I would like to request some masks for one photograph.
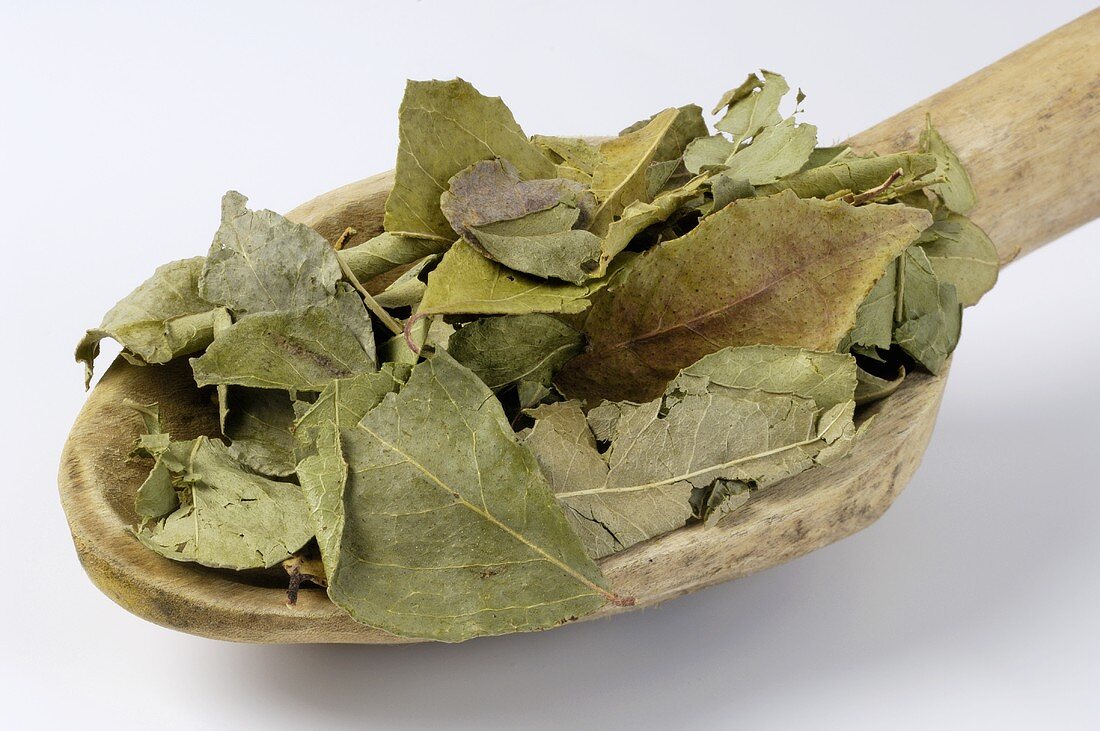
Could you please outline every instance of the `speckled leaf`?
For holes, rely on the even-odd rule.
[[[598,297],[586,315],[584,329],[589,339],[588,351],[565,365],[555,380],[565,395],[585,399],[609,398],[642,401],[658,396],[677,371],[707,354],[728,346],[762,343],[798,346],[816,350],[834,350],[855,322],[856,310],[890,262],[930,223],[928,212],[897,205],[851,206],[843,202],[800,199],[791,192],[773,196],[740,200],[703,219],[697,227],[680,238],[661,244],[642,256],[625,271],[620,282]]]
[[[178,561],[195,562],[215,568],[248,569],[275,566],[301,548],[314,535],[307,516],[307,506],[301,490],[297,485],[272,481],[244,470],[229,454],[223,443],[200,437],[194,441],[183,470],[175,478],[180,488],[180,507],[164,519],[139,526],[134,532],[142,543],[162,556]]]
[[[998,254],[992,242],[982,229],[965,217],[957,214],[949,214],[937,220],[922,235],[919,243],[927,256],[936,276],[941,282],[954,284],[960,303],[965,306],[974,305],[997,281],[999,269]]]
[[[484,318],[462,327],[451,337],[448,350],[453,357],[479,377],[486,385],[495,390],[520,381],[549,385],[553,374],[563,364],[583,350],[584,340],[582,335],[557,319],[546,314],[529,314],[525,315]]]
[[[448,189],[448,180],[475,162],[498,157],[509,160],[525,179],[551,178],[555,176],[554,166],[528,139],[500,98],[484,96],[461,78],[448,81],[409,81],[399,111],[399,147],[393,187],[385,205],[384,226],[387,232],[422,238],[432,238],[449,243],[456,236],[440,208],[440,195]]]
[[[321,303],[331,297],[342,274],[334,249],[320,234],[307,226],[290,221],[269,210],[250,211],[246,206],[247,198],[232,190],[222,198],[222,222],[215,236],[199,281],[199,292],[207,300],[228,307],[237,318],[245,314],[286,310]]]
[[[206,347],[213,338],[213,311],[215,307],[200,296],[197,283],[205,259],[198,257],[162,265],[152,276],[114,306],[104,317],[99,327],[88,331],[76,348],[76,360],[84,364],[86,386],[90,383],[94,361],[100,350],[99,343],[104,338],[113,338],[127,350],[133,362],[164,363],[176,357],[196,352]]]
[[[344,453],[349,466],[341,556],[330,579],[329,596],[357,620],[399,636],[459,641],[478,636],[548,628],[593,611],[612,597],[597,567],[585,554],[528,450],[518,444],[501,406],[489,389],[474,375],[441,350],[416,366],[402,391],[385,397],[355,428],[342,432]]]
[[[600,160],[593,172],[592,188],[599,205],[590,229],[599,236],[605,234],[611,224],[629,204],[639,200],[648,200],[647,171],[651,164],[680,157],[690,141],[707,133],[699,107],[692,105],[679,108],[669,108],[659,113],[638,129],[601,143],[599,147]]]
[[[196,381],[201,386],[219,384],[308,392],[321,391],[333,378],[343,378],[376,369],[373,337],[369,317],[357,294],[341,284],[340,295],[324,304],[287,311],[255,314],[244,317],[211,344],[204,355],[191,361]]]

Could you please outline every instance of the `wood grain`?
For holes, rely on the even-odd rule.
[[[286,607],[279,579],[263,573],[242,575],[173,562],[151,553],[130,536],[127,527],[134,522],[133,495],[149,465],[126,460],[141,421],[121,403],[123,398],[163,404],[167,427],[177,439],[216,433],[215,412],[207,394],[195,388],[187,362],[138,368],[118,359],[104,375],[79,414],[63,453],[58,486],[77,552],[92,581],[113,600],[139,616],[168,627],[213,638],[264,643],[330,642],[393,643],[401,640],[355,623],[327,600],[322,590],[304,589],[295,608]],[[973,216],[991,233],[1004,262],[1033,249],[1100,214],[1100,11],[1095,11],[851,140],[853,147],[886,152],[914,146],[927,110],[970,170],[981,201]],[[897,393],[869,410],[876,418],[850,457],[833,465],[817,468],[761,492],[733,519],[714,529],[694,526],[675,531],[604,559],[600,564],[616,593],[635,597],[640,608],[779,564],[838,540],[870,524],[887,509],[915,471],[932,432],[946,377],[911,375]],[[381,211],[392,177],[388,172],[324,194],[287,214],[334,240],[349,226],[358,230],[353,245],[381,231]],[[626,610],[611,606],[595,618]]]

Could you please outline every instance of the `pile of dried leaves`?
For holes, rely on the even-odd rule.
[[[789,88],[781,76],[763,71],[719,99],[713,136],[698,106],[668,108],[603,141],[524,134],[500,99],[485,97],[463,80],[409,83],[400,111],[400,147],[382,234],[346,251],[271,211],[252,211],[235,191],[222,199],[222,222],[207,256],[167,264],[107,314],[76,350],[89,371],[104,336],[119,341],[131,363],[155,364],[190,355],[196,383],[216,392],[222,435],[175,442],[161,429],[157,405],[136,405],[147,424],[135,451],[154,463],[137,496],[137,539],[166,558],[237,570],[284,566],[327,587],[330,598],[358,621],[400,636],[446,640],[551,627],[616,601],[595,560],[694,521],[717,524],[768,485],[847,454],[858,434],[855,405],[890,394],[910,367],[939,373],[958,340],[962,306],[974,304],[997,278],[997,256],[986,235],[963,215],[976,203],[966,171],[930,125],[913,152],[863,157],[844,147],[819,147],[815,127],[779,112]]]

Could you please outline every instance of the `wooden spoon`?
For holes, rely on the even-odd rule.
[[[354,622],[319,590],[303,590],[295,607],[285,606],[283,585],[269,575],[223,572],[163,559],[137,543],[126,528],[136,522],[132,498],[148,466],[126,461],[140,420],[121,404],[124,398],[166,404],[166,427],[178,438],[217,433],[213,408],[195,387],[187,362],[138,368],[117,359],[86,401],[64,449],[59,478],[61,497],[80,559],[93,582],[119,605],[152,622],[198,635],[237,641],[276,643],[321,642],[393,643],[404,641]],[[849,141],[858,150],[885,153],[914,147],[927,111],[968,168],[981,202],[972,217],[991,235],[1003,264],[1100,215],[1100,13],[1097,9]],[[869,409],[879,415],[850,457],[834,465],[814,469],[762,491],[737,516],[718,528],[686,527],[601,560],[601,567],[617,595],[635,597],[637,609],[782,563],[851,534],[879,518],[914,473],[932,432],[946,378],[913,374],[893,396]],[[316,228],[332,242],[349,226],[359,231],[352,245],[378,233],[392,174],[386,173],[329,192],[295,209],[287,216]],[[627,610],[610,606],[594,617]]]

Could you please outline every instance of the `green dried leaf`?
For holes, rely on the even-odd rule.
[[[329,578],[329,596],[357,620],[399,636],[459,641],[482,635],[548,628],[595,610],[612,597],[596,567],[573,534],[530,453],[517,443],[502,408],[490,390],[473,374],[440,350],[414,368],[407,384],[398,394],[386,396],[355,428],[340,431],[348,470],[341,558]]]
[[[912,182],[936,172],[937,163],[935,156],[926,154],[899,153],[885,156],[862,158],[843,156],[828,164],[810,168],[784,178],[770,185],[764,186],[757,192],[763,196],[789,189],[802,198],[825,198],[845,192],[857,194],[872,190],[886,181],[898,169],[903,173],[879,200],[891,200],[900,193],[910,191]]]
[[[926,254],[936,276],[941,282],[954,284],[960,304],[972,307],[997,282],[999,268],[999,258],[994,245],[982,229],[965,217],[951,213],[938,219],[925,231],[918,243]]]
[[[293,402],[286,392],[277,390],[234,387],[229,393],[231,404],[223,432],[231,441],[229,452],[232,457],[250,469],[260,474],[276,477],[284,477],[294,473],[297,457],[297,441],[292,430],[295,417]]]
[[[211,302],[226,306],[237,318],[245,314],[288,310],[321,303],[332,297],[342,274],[334,249],[320,234],[307,226],[292,222],[269,210],[250,211],[246,206],[247,198],[231,190],[222,198],[222,222],[215,236],[198,283],[200,295]]]
[[[422,239],[388,233],[383,233],[354,247],[340,251],[338,254],[359,281],[365,283],[400,266],[407,265],[432,255],[444,253],[451,245],[452,240]]]
[[[291,391],[319,392],[332,380],[376,369],[373,337],[369,316],[357,294],[342,284],[338,296],[323,304],[287,311],[254,314],[242,318],[211,344],[204,355],[191,361],[197,385],[221,384]]]
[[[555,166],[560,177],[564,177],[584,183],[590,183],[594,171],[600,160],[600,155],[597,147],[583,138],[575,138],[535,135],[530,139]],[[562,174],[563,169],[570,174]]]
[[[413,321],[429,315],[452,314],[524,314],[536,312],[561,313],[579,313],[589,306],[591,294],[606,284],[606,279],[591,280],[583,285],[548,281],[510,270],[480,254],[464,241],[459,241],[444,255],[439,264],[428,277],[427,288]]]
[[[738,88],[726,93],[719,102],[715,109],[727,108],[724,116],[714,125],[718,130],[731,135],[735,146],[754,136],[765,128],[778,124],[782,118],[777,110],[782,98],[789,90],[789,86],[782,76],[762,69],[760,77],[752,75]]]
[[[434,254],[425,257],[405,272],[381,293],[375,295],[375,299],[378,304],[389,309],[404,307],[416,308],[426,291],[426,283],[423,278],[424,270],[435,265],[440,260],[440,255]]]
[[[387,232],[420,238],[433,238],[448,243],[456,237],[440,207],[440,195],[448,189],[448,181],[459,172],[478,161],[499,157],[509,160],[525,179],[551,178],[555,176],[554,166],[528,139],[500,98],[484,96],[461,78],[448,81],[409,81],[399,111],[399,147],[393,188],[385,205],[384,226]]]
[[[817,142],[817,128],[809,124],[795,124],[792,118],[766,128],[755,136],[751,144],[731,155],[725,163],[726,168],[721,174],[737,180],[746,180],[754,186],[769,184],[798,171],[806,164]]]
[[[907,354],[933,374],[941,373],[947,360],[957,344],[961,328],[961,308],[953,285],[941,282],[937,279],[928,258],[919,246],[912,246],[902,255],[900,309],[893,339]]]
[[[307,455],[297,466],[297,474],[309,508],[309,516],[321,553],[326,577],[336,577],[336,565],[342,558],[341,549],[344,536],[344,495],[347,479],[347,465],[344,459],[341,437],[343,431],[352,428],[389,393],[397,391],[408,378],[410,367],[400,364],[386,363],[379,372],[364,373],[350,378],[334,380],[323,390],[316,401],[296,422],[294,431],[301,452]]]
[[[901,206],[851,206],[841,202],[800,199],[790,192],[774,196],[740,200],[703,219],[697,227],[680,238],[654,247],[625,271],[620,282],[597,298],[586,316],[584,330],[589,339],[588,351],[565,365],[555,381],[566,396],[585,399],[611,398],[641,401],[656,396],[677,372],[702,356],[728,346],[761,343],[799,346],[816,350],[834,350],[855,322],[856,310],[890,262],[926,227],[931,218],[926,212]]]
[[[977,196],[965,167],[938,132],[933,128],[929,116],[925,129],[920,138],[920,152],[930,153],[935,156],[938,162],[938,174],[945,181],[931,186],[930,189],[939,196],[950,211],[959,214],[965,214],[977,204]]]
[[[690,141],[706,134],[706,127],[699,107],[692,105],[679,108],[669,108],[657,114],[643,126],[627,134],[602,142],[599,147],[600,160],[593,172],[592,189],[599,205],[590,229],[598,235],[604,235],[610,226],[629,204],[639,200],[646,201],[649,190],[647,172],[651,164],[679,158]]]
[[[557,319],[545,314],[516,315],[480,319],[459,329],[450,339],[448,352],[460,363],[471,370],[491,389],[496,390],[521,381],[549,386],[553,375],[563,364],[583,350],[584,340],[582,335]]]
[[[897,268],[896,263],[891,263],[863,302],[859,306],[854,327],[840,347],[841,351],[847,351],[853,345],[875,348],[889,349],[893,339],[893,331],[895,323]]]
[[[738,148],[722,134],[697,138],[689,143],[684,152],[683,161],[688,170],[693,173],[700,173],[703,169],[719,166],[724,166]]]
[[[559,204],[553,208],[529,214],[519,219],[496,222],[470,229],[480,248],[490,257],[512,270],[540,277],[564,280],[578,285],[582,284],[598,271],[602,242],[600,238],[588,231],[575,229],[581,211],[575,207]]]
[[[887,379],[881,378],[861,368],[857,369],[857,385],[855,393],[855,402],[860,405],[867,404],[884,398],[895,392],[902,384],[906,375],[904,367],[899,366],[894,379]]]
[[[167,264],[157,268],[152,276],[114,306],[104,317],[99,327],[88,331],[76,348],[76,360],[85,365],[85,385],[90,385],[94,361],[99,353],[101,339],[109,337],[119,342],[131,356],[130,360],[141,363],[165,363],[174,358],[202,350],[213,338],[213,311],[215,307],[200,296],[198,289],[198,278],[205,259],[198,257]]]
[[[162,556],[178,561],[195,562],[215,568],[246,569],[271,567],[288,558],[314,535],[307,517],[307,506],[300,487],[291,484],[275,482],[243,470],[221,442],[200,437],[195,440],[181,471],[173,477],[179,487],[180,507],[162,520],[142,525],[135,529],[135,534],[142,543]]]
[[[822,450],[837,445],[827,456],[833,459],[854,437],[855,360],[835,353],[811,353],[793,348],[760,347],[727,349],[707,357],[680,375],[662,397],[644,404],[606,403],[590,412],[587,421],[577,401],[538,407],[531,412],[538,421],[523,441],[535,455],[590,554],[598,558],[683,525],[693,515],[692,491],[709,489],[719,480],[738,481],[753,485],[769,484],[812,467]],[[703,517],[714,511],[727,512],[731,506],[720,500],[712,503]],[[597,450],[596,435],[611,443],[605,452]],[[823,400],[817,403],[810,395],[820,395]]]

